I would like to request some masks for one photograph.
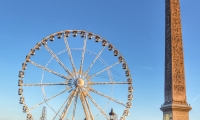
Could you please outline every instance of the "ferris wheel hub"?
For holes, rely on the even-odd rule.
[[[77,82],[77,86],[82,87],[84,86],[84,80],[82,78],[78,78]]]
[[[19,73],[19,77],[18,86],[19,86],[18,93],[20,96],[19,104],[23,104],[23,112],[27,112],[27,119],[33,120],[32,114],[29,111],[37,107],[38,107],[44,103],[46,103],[51,110],[56,113],[53,119],[59,117],[60,111],[65,103],[66,105],[60,117],[60,120],[64,120],[66,116],[70,110],[70,105],[74,103],[73,114],[71,115],[73,120],[76,117],[74,113],[76,112],[76,104],[81,101],[82,105],[82,108],[79,108],[84,110],[85,115],[82,115],[88,119],[93,119],[100,114],[94,115],[90,111],[97,108],[105,118],[109,119],[109,117],[101,107],[99,104],[94,101],[93,97],[106,98],[100,102],[106,103],[106,108],[111,101],[115,102],[115,104],[119,104],[125,107],[124,109],[119,109],[124,112],[119,120],[124,120],[129,113],[129,108],[132,106],[131,101],[133,98],[132,92],[133,92],[131,73],[125,60],[121,54],[110,42],[96,34],[87,31],[81,30],[66,30],[51,34],[43,39],[34,46],[26,57],[24,62],[22,65],[22,69]],[[23,93],[23,86],[42,86],[42,93],[45,100],[38,104],[30,108],[25,104],[25,99]],[[43,70],[42,74],[42,78],[40,83],[32,84],[24,84],[23,80],[27,66],[27,62]],[[126,84],[123,88],[128,87],[128,95],[124,97],[128,97],[126,104],[125,101],[121,102],[119,100],[100,92],[102,88],[106,90],[111,86],[111,94],[112,96],[114,91],[113,86],[115,85],[119,87],[119,91],[123,91],[123,95],[125,89],[121,89],[120,84]],[[40,50],[42,46],[45,48],[45,51],[49,52],[52,56],[45,66],[41,64],[34,62],[31,58],[36,52],[36,50]],[[55,111],[53,107],[48,104],[48,101],[52,99],[57,103],[59,102],[54,98],[62,94],[65,97],[64,93],[68,92],[69,94],[66,99],[66,100],[58,111],[59,112]],[[63,91],[49,98],[46,98],[46,92],[44,87],[55,86],[62,86]],[[62,82],[48,83],[44,82],[44,71],[46,71],[57,76],[58,77],[62,78]],[[58,53],[54,53],[52,50],[59,47],[50,45],[54,43],[48,43],[48,41],[57,41],[57,37],[59,39],[63,38],[66,48],[62,48]],[[76,44],[77,41],[72,40],[68,39],[71,33],[73,37],[80,36],[83,40],[83,47],[74,48],[70,47],[69,43]],[[109,60],[114,62],[112,58],[105,57],[106,48],[116,56],[116,63],[109,65],[106,62]],[[52,60],[57,62],[60,65],[56,71],[49,68],[49,64],[53,64],[55,63],[50,63]],[[63,63],[60,54],[68,54],[70,61]],[[102,47],[96,47],[88,41],[94,41],[100,43]],[[125,73],[124,75],[120,75],[121,72],[116,65],[121,63],[121,66]],[[79,58],[81,63],[77,66],[75,63],[77,58]],[[60,70],[60,66],[66,73],[64,74]],[[70,52],[74,50],[80,52],[78,53]],[[116,75],[115,82],[112,73]],[[90,103],[94,105],[90,109]],[[96,49],[98,53],[92,51]],[[77,56],[81,52],[81,57]],[[103,59],[104,57],[108,59],[106,61]],[[95,69],[93,64],[97,64]],[[73,60],[73,56],[78,57],[74,59]],[[103,67],[98,68],[100,64]],[[101,79],[96,78],[101,76]],[[88,102],[87,98],[88,99],[92,102]],[[50,78],[52,76],[46,76]],[[97,95],[91,95],[95,93]],[[51,47],[56,47],[52,49]],[[87,53],[89,55],[84,55]],[[33,113],[37,115],[34,111]],[[62,101],[62,98],[59,100]],[[90,45],[91,47],[87,47]],[[91,50],[87,49],[91,48]],[[118,99],[122,99],[121,97]],[[89,60],[92,59],[93,61]],[[95,71],[100,70],[102,71]],[[47,91],[51,92],[50,90]]]

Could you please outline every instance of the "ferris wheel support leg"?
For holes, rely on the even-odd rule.
[[[77,92],[74,103],[73,113],[72,118],[72,120],[74,120],[75,113],[77,101],[78,99],[78,92]]]
[[[81,92],[80,97],[80,98],[83,108],[86,118],[86,120],[89,120],[89,116],[86,108],[85,103],[83,92]]]
[[[69,95],[68,97],[64,103],[62,105],[56,114],[53,119],[54,120],[59,113],[60,111],[69,99],[70,97]],[[60,115],[60,117],[61,117],[61,116]]]
[[[68,112],[70,106],[72,102],[74,94],[78,93],[77,92],[77,88],[74,92],[73,90],[69,98],[69,100],[66,105],[64,110],[63,111],[61,115],[60,120],[64,120],[67,112]]]
[[[93,120],[94,120],[90,107],[87,99],[85,94],[83,92],[85,100],[90,116],[90,119]]]

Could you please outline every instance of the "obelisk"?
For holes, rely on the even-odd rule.
[[[159,108],[163,111],[163,120],[189,120],[189,112],[192,108],[188,104],[186,98],[186,85],[185,81],[183,53],[182,36],[181,24],[180,11],[180,1],[178,0],[166,0],[165,7],[165,81],[164,96],[165,100],[163,105]]]

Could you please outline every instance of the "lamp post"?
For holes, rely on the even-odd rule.
[[[110,114],[109,112],[110,118],[110,120],[117,120],[117,116],[114,112],[112,107]]]

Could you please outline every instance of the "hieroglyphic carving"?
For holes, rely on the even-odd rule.
[[[189,117],[188,112],[182,111],[173,111],[173,120],[189,120]]]
[[[172,41],[171,39],[172,45],[172,70],[173,88],[174,92],[173,95],[173,99],[174,101],[178,101],[185,102],[185,84],[184,67],[183,55],[182,34],[181,27],[180,10],[180,5],[179,0],[171,0],[170,6],[171,12],[171,33]]]
[[[165,25],[166,29],[166,33],[165,40],[166,38],[165,47],[165,102],[170,101],[178,101],[185,102],[185,85],[184,66],[183,56],[182,37],[181,27],[180,10],[180,5],[179,0],[166,0],[166,21]]]
[[[180,5],[179,0],[165,0],[166,2],[166,9],[165,14],[166,12],[165,25],[165,102],[160,108],[163,112],[163,119],[166,120],[189,120],[189,113],[188,113],[191,109],[191,107],[187,105],[186,98],[185,78],[184,71],[184,67],[182,37],[181,25],[180,12]]]

